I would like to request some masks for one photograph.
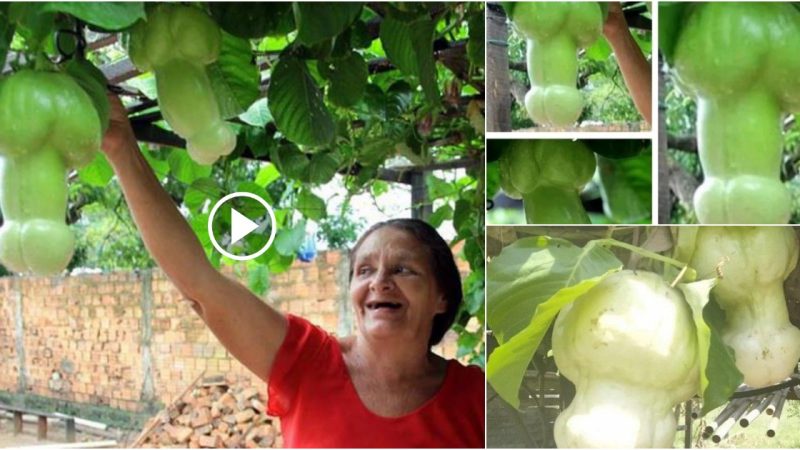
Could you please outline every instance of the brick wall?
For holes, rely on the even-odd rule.
[[[265,386],[230,356],[160,270],[65,277],[0,277],[0,392],[38,396],[73,403],[108,407],[131,412],[150,411],[170,402],[205,369],[206,375],[237,374],[250,377],[255,386],[265,390]],[[267,302],[282,311],[300,315],[330,331],[344,336],[353,330],[353,319],[347,291],[348,259],[337,252],[323,252],[311,263],[296,262],[289,271],[271,277]],[[437,352],[448,357],[454,356],[456,348],[454,336],[448,336]]]

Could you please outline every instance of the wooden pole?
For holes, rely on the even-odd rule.
[[[486,78],[487,82],[486,97],[486,128],[488,132],[500,132],[511,131],[511,83],[509,71],[508,46],[508,29],[506,15],[502,8],[493,4],[488,4],[486,8]]]

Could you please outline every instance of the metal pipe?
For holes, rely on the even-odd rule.
[[[761,414],[769,402],[770,396],[764,396],[758,403],[755,407],[754,407],[745,415],[740,419],[739,423],[741,427],[745,428]]]
[[[745,400],[741,399],[737,399],[729,402],[727,406],[722,410],[720,414],[705,427],[703,431],[703,438],[708,439],[714,432],[717,427],[729,417],[734,413],[739,406]]]
[[[775,436],[779,424],[781,412],[787,396],[788,394],[788,388],[779,393],[779,398],[769,426],[766,432],[767,437],[771,438]]]
[[[712,440],[714,443],[718,443],[727,436],[728,433],[737,422],[739,418],[749,407],[754,402],[750,400],[746,400],[739,404],[738,406],[734,411],[716,430],[712,436]]]

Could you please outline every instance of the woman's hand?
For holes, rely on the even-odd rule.
[[[619,2],[608,2],[608,14],[603,29],[604,35],[613,49],[626,85],[636,107],[647,123],[651,124],[652,112],[652,97],[651,66],[644,55],[628,29],[628,25]]]
[[[621,6],[620,2],[607,2],[608,8],[606,21],[604,22],[603,29],[603,33],[607,39],[613,39],[617,37],[622,33],[629,33],[627,24]]]
[[[108,157],[115,157],[120,153],[134,149],[138,149],[138,145],[125,108],[117,95],[108,92],[108,98],[110,106],[109,121],[109,126],[103,138],[102,149]]]

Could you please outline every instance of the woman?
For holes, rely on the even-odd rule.
[[[432,227],[420,221],[399,220],[382,223],[368,230],[357,243],[351,255],[350,293],[357,320],[357,334],[338,340],[298,316],[283,316],[234,280],[225,277],[210,265],[198,240],[152,172],[138,147],[125,110],[117,97],[110,94],[111,121],[102,146],[116,174],[149,252],[230,353],[269,385],[269,412],[280,417],[285,444],[291,447],[484,447],[484,377],[479,368],[468,368],[434,355],[429,350],[452,324],[462,296],[458,274],[450,249]]]

